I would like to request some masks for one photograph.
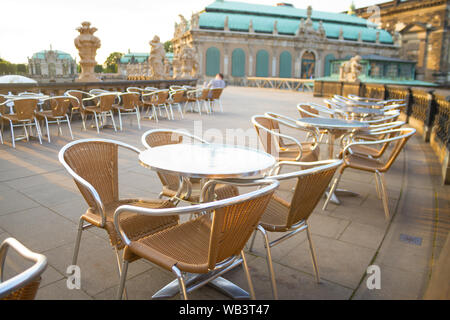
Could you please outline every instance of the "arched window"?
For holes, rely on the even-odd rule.
[[[259,50],[256,55],[256,76],[259,77],[268,77],[269,73],[269,53],[265,50]]]
[[[232,76],[235,77],[244,77],[245,75],[245,62],[246,58],[245,53],[243,49],[238,48],[238,49],[233,50],[232,55]]]
[[[315,56],[313,52],[307,51],[303,54],[302,58],[301,73],[301,78],[306,79],[310,79],[314,78],[315,72]]]
[[[279,71],[279,77],[284,78],[291,78],[292,76],[292,58],[291,54],[287,51],[285,51],[280,54]]]
[[[206,54],[206,75],[209,76],[214,76],[219,73],[220,73],[220,50],[214,47],[211,47],[207,49]]]
[[[330,76],[332,72],[331,65],[331,60],[334,60],[335,58],[336,57],[332,54],[328,54],[327,56],[326,54],[325,61],[324,76]]]

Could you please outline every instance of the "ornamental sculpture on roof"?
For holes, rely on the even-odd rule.
[[[182,47],[180,56],[181,64],[181,78],[195,78],[198,76],[199,68],[199,64],[196,50],[191,45],[187,45],[183,47]]]
[[[151,49],[149,58],[148,59],[150,71],[150,79],[165,79],[166,75],[165,76],[164,63],[163,63],[166,54],[163,45],[160,41],[160,39],[156,34],[150,42]]]
[[[362,71],[362,65],[360,64],[361,58],[361,56],[357,55],[356,56],[345,62],[341,64],[340,69],[340,76],[339,80],[342,81],[355,83],[359,83],[360,79],[358,78]]]
[[[101,44],[100,39],[92,34],[98,30],[94,27],[90,27],[91,23],[86,21],[81,24],[82,26],[76,29],[80,34],[75,38],[74,43],[79,52],[80,59],[81,73],[79,77],[76,81],[79,82],[96,82],[100,80],[95,77],[94,70],[96,63],[95,57],[97,49],[100,48]]]

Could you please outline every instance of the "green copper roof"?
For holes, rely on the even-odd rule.
[[[55,51],[57,55],[57,59],[64,60],[73,60],[73,58],[69,54],[62,51],[56,50],[52,50]],[[32,58],[35,59],[40,59],[44,60],[46,53],[50,50],[43,50],[33,54]]]
[[[223,30],[226,17],[228,17],[228,25],[231,31],[237,31],[248,32],[251,19],[254,31],[258,33],[273,33],[274,22],[277,21],[278,34],[295,35],[302,18],[306,20],[307,16],[306,10],[285,6],[278,7],[274,6],[258,5],[227,1],[216,1],[211,5],[206,7],[206,11],[200,14],[199,25],[201,29],[208,29]],[[380,42],[386,44],[393,44],[392,36],[387,31],[373,28],[367,26],[373,26],[367,20],[345,14],[319,12],[312,10],[312,17],[314,29],[317,30],[321,20],[327,37],[337,39],[342,28],[344,40],[350,40],[357,41],[360,32],[362,41],[367,42],[376,42],[377,32],[380,32]]]
[[[146,62],[149,56],[149,53],[127,53],[121,58],[120,59],[120,63],[125,64],[125,63],[129,63],[133,58],[134,56],[134,61],[137,63],[141,63]]]

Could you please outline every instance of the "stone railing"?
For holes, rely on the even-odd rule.
[[[180,80],[162,80],[124,81],[83,82],[55,83],[20,84],[0,84],[0,94],[6,94],[9,92],[16,94],[22,92],[40,92],[49,95],[61,95],[68,90],[74,90],[89,91],[92,89],[102,89],[110,91],[119,91],[124,92],[129,87],[137,87],[141,88],[150,87],[155,87],[161,89],[168,88],[173,85],[183,85],[196,86],[197,82],[197,79],[182,79]]]
[[[314,87],[314,96],[319,97],[330,97],[336,94],[346,96],[349,94],[355,94],[360,96],[383,99],[404,99],[407,103],[405,111],[403,115],[408,123],[413,127],[417,129],[418,133],[422,135],[424,141],[429,142],[436,154],[442,166],[442,175],[444,184],[450,184],[450,163],[449,159],[450,153],[450,97],[445,94],[436,93],[436,90],[428,88],[414,88],[403,86],[397,86],[363,83],[357,84],[341,82],[316,81]]]
[[[287,78],[265,77],[248,77],[241,80],[240,85],[252,87],[265,88],[282,89],[286,89],[296,91],[311,91],[314,84],[314,80],[309,79]]]

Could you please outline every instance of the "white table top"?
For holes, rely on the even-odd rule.
[[[370,127],[368,124],[363,122],[351,120],[347,120],[334,118],[303,118],[296,121],[297,125],[305,127],[314,127],[326,129],[338,129],[345,130],[362,129]]]
[[[227,145],[209,144],[171,144],[152,148],[141,152],[139,156],[139,160],[141,164],[156,171],[190,177],[199,178],[221,179],[232,178],[238,178],[261,175],[269,170],[274,166],[276,162],[275,158],[267,153],[247,148]]]
[[[380,109],[363,107],[360,106],[355,104],[356,105],[345,105],[347,106],[340,105],[336,105],[336,109],[349,113],[366,114],[379,115],[383,115],[384,111]]]

